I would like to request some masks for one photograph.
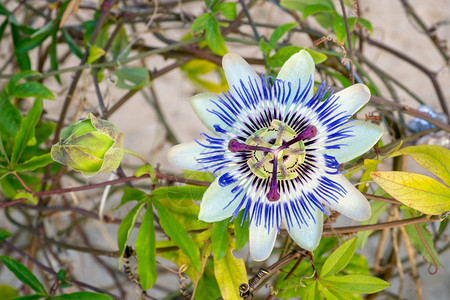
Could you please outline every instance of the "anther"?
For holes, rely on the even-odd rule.
[[[248,145],[244,143],[239,142],[237,139],[231,139],[228,144],[228,149],[233,153],[241,151],[256,151],[273,152],[273,150],[269,148],[256,146],[250,145]]]
[[[312,125],[308,125],[304,130],[304,131],[295,138],[289,141],[278,148],[277,150],[280,150],[285,149],[289,147],[295,143],[300,141],[312,138],[316,136],[318,131],[316,127]]]

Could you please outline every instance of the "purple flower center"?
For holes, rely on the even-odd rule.
[[[228,149],[233,153],[246,151],[261,151],[264,153],[269,153],[273,154],[271,175],[269,192],[267,193],[267,197],[269,201],[278,201],[280,198],[280,194],[278,188],[277,179],[278,167],[279,169],[278,161],[282,162],[285,156],[298,152],[299,148],[288,149],[293,145],[299,142],[315,137],[317,134],[317,129],[314,125],[309,125],[304,129],[302,133],[298,135],[294,138],[290,140],[285,142],[283,141],[281,145],[275,148],[271,148],[262,146],[254,145],[250,145],[246,143],[239,142],[236,138],[229,141],[228,145]],[[284,132],[280,130],[280,133]]]

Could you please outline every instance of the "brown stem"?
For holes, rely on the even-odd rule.
[[[350,68],[349,75],[351,83],[353,84],[355,83],[353,71],[352,47],[351,40],[351,33],[349,29],[348,20],[346,14],[345,6],[344,5],[343,0],[340,0],[340,4],[343,14],[344,21],[346,29],[347,37],[348,51],[347,51],[350,61]]]
[[[370,44],[386,51],[390,53],[407,62],[421,71],[428,76],[434,88],[442,108],[445,114],[450,118],[450,113],[447,106],[446,101],[436,77],[437,77],[435,72],[433,72],[415,60],[407,56],[401,52],[394,49],[382,43],[372,39],[366,36],[366,41]]]
[[[434,219],[427,216],[421,216],[417,217],[394,221],[375,224],[369,225],[365,225],[342,227],[333,228],[327,229],[329,228],[324,228],[323,232],[323,236],[332,236],[350,234],[362,231],[375,230],[379,230],[387,228],[401,227],[407,225],[415,224],[419,223],[440,221],[440,219]]]

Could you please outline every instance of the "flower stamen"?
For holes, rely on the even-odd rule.
[[[312,125],[308,125],[302,133],[293,139],[287,142],[278,148],[277,150],[281,150],[285,149],[298,142],[315,137],[317,134],[317,128],[314,126]]]
[[[278,159],[275,157],[273,161],[273,166],[272,175],[269,192],[268,191],[267,196],[268,200],[272,202],[277,201],[280,199],[280,193],[278,192],[277,173],[278,166],[277,165]]]

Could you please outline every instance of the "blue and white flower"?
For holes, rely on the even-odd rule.
[[[304,249],[313,250],[318,246],[322,234],[324,205],[350,218],[361,221],[369,219],[371,212],[369,201],[339,172],[339,164],[352,160],[369,150],[381,138],[382,130],[377,126],[366,122],[348,119],[370,100],[370,91],[365,85],[357,84],[326,97],[328,90],[323,83],[313,95],[314,65],[313,59],[307,51],[302,50],[290,58],[281,69],[276,79],[258,76],[246,61],[236,54],[226,54],[223,59],[223,66],[230,90],[220,95],[206,93],[196,95],[190,99],[194,111],[213,135],[203,133],[203,138],[192,142],[174,146],[168,153],[169,163],[184,169],[211,172],[217,177],[204,194],[198,218],[209,223],[236,216],[243,209],[244,216],[250,220],[249,231],[249,247],[252,258],[257,261],[264,260],[271,254],[280,227],[286,228],[293,240]]]

